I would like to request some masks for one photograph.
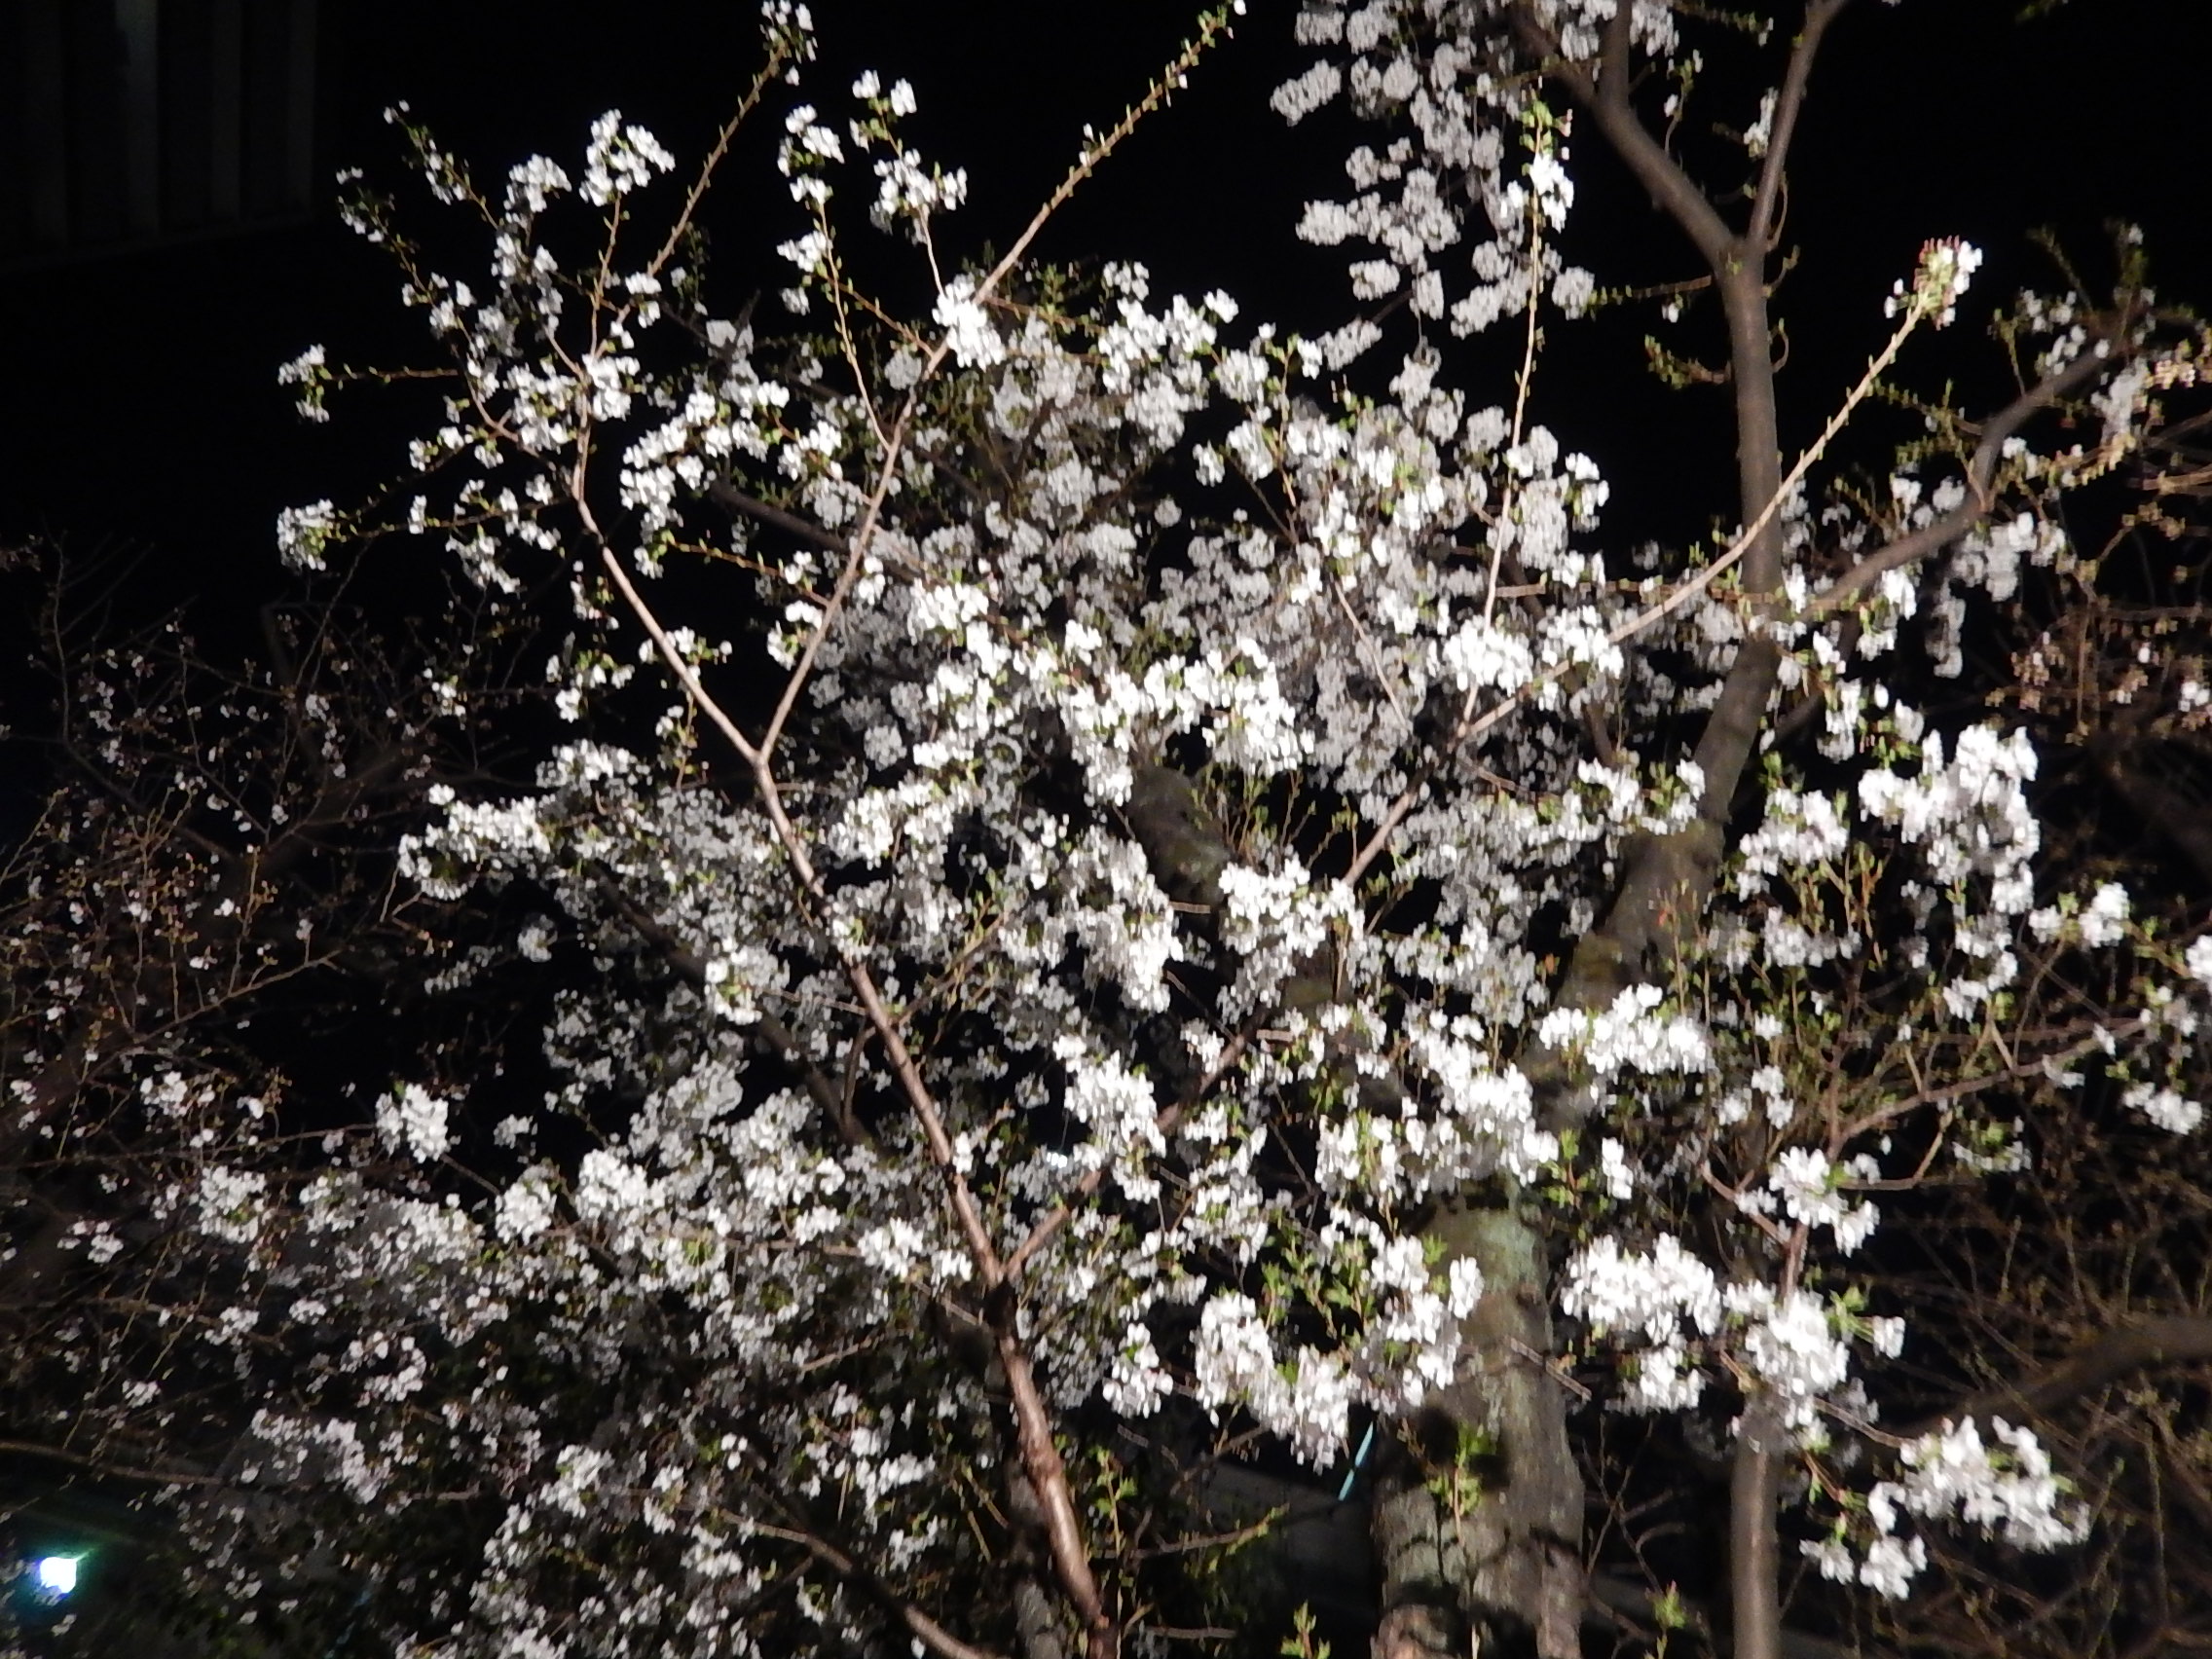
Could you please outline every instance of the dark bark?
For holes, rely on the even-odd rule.
[[[1031,1481],[1016,1467],[1007,1474],[1007,1496],[1014,1532],[1008,1562],[1014,1573],[1013,1611],[1021,1659],[1074,1659],[1081,1646],[1080,1634],[1072,1627],[1064,1604],[1051,1591],[1049,1553],[1043,1542],[1048,1520]]]
[[[2099,773],[2143,823],[2170,841],[2207,880],[2212,880],[2212,818],[2193,799],[2154,775],[2141,749],[2123,740],[2092,746],[2093,762]]]
[[[2077,1398],[2146,1368],[2212,1359],[2212,1316],[2184,1314],[2151,1318],[2118,1327],[2090,1339],[2060,1362],[2035,1376],[1971,1395],[1904,1431],[1908,1434],[1923,1433],[1969,1417],[2021,1419],[2046,1416]]]
[[[1581,1565],[1582,1483],[1567,1436],[1561,1387],[1542,1363],[1552,1349],[1548,1263],[1541,1235],[1516,1202],[1448,1208],[1431,1221],[1429,1235],[1483,1268],[1486,1294],[1461,1329],[1466,1347],[1456,1382],[1403,1424],[1404,1444],[1382,1466],[1373,1525],[1383,1583],[1382,1616],[1375,1645],[1376,1659],[1425,1659],[1426,1654],[1466,1652],[1472,1639],[1487,1652],[1576,1655],[1585,1598]]]
[[[1770,1401],[1754,1400],[1747,1405],[1733,1453],[1730,1503],[1730,1559],[1733,1651],[1737,1659],[1782,1659],[1779,1542],[1775,1519],[1783,1459],[1790,1453],[1790,1442]]]

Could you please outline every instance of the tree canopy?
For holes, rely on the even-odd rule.
[[[1253,122],[1343,122],[1346,184],[1316,183],[1294,234],[1349,256],[1342,322],[1305,333],[1267,318],[1268,295],[1167,294],[1140,263],[1039,256],[1051,217],[1255,18],[1216,8],[1001,248],[962,222],[969,180],[909,141],[918,94],[891,70],[821,86],[808,10],[769,0],[758,66],[709,154],[685,163],[621,113],[487,181],[404,107],[390,112],[428,201],[348,179],[347,221],[397,266],[428,353],[388,367],[317,344],[279,371],[312,422],[386,398],[412,424],[405,471],[366,498],[287,508],[277,537],[301,583],[241,667],[168,630],[117,639],[78,564],[34,552],[53,787],[8,866],[6,1444],[52,1533],[66,1490],[115,1496],[105,1527],[143,1582],[81,1612],[18,1585],[6,1615],[23,1652],[155,1631],[197,1651],[472,1655],[1291,1652],[1370,1641],[1380,1659],[1483,1653],[2131,1650],[2205,1637],[2212,1555],[2174,1536],[2212,1507],[2212,1459],[2187,1381],[2212,1350],[2202,1222],[2206,849],[2194,781],[2212,709],[2199,541],[2201,323],[2154,291],[2140,233],[2052,255],[2050,285],[1988,303],[1979,248],[1937,226],[1894,285],[1794,325],[1863,342],[1863,373],[1786,400],[1792,147],[1802,121],[1862,119],[1863,91],[1808,96],[1845,0],[1734,12],[1605,0],[1309,3],[1294,24],[1312,60]],[[1574,424],[1604,425],[1604,380],[1544,378],[1572,333],[1625,317],[1731,488],[1687,541],[1640,535]],[[784,262],[780,293],[716,290],[709,205],[762,126],[782,193],[737,221]],[[1656,214],[1581,227],[1585,168],[1627,181]]]

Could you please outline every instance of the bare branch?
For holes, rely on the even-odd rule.
[[[1664,210],[1675,219],[1718,276],[1737,255],[1738,240],[1693,180],[1641,124],[1630,103],[1629,20],[1619,15],[1634,9],[1620,7],[1607,32],[1602,83],[1593,81],[1586,69],[1562,55],[1557,40],[1525,3],[1512,12],[1513,26],[1525,48],[1542,62],[1544,73],[1560,82],[1598,124],[1603,135]]]
[[[2145,822],[2169,839],[2196,867],[2207,880],[2212,880],[2212,825],[2199,805],[2135,761],[2125,741],[2097,742],[2090,746],[2095,769]]]
[[[1787,159],[1804,99],[1812,65],[1825,31],[1850,0],[1810,0],[1802,29],[1794,43],[1770,127],[1767,148],[1745,239],[1762,249],[1771,248],[1776,235],[1778,206],[1782,199]]]
[[[839,1576],[851,1579],[886,1604],[923,1645],[941,1659],[998,1659],[990,1650],[976,1647],[951,1634],[849,1556],[810,1531],[759,1522],[750,1523],[752,1532],[798,1545]]]
[[[2082,1396],[2142,1369],[2212,1359],[2212,1315],[2187,1314],[2157,1317],[2114,1328],[2090,1339],[2051,1368],[2022,1381],[1982,1390],[1904,1429],[1905,1435],[1916,1436],[1969,1417],[1985,1418],[1994,1415],[2044,1417]]]
[[[108,1478],[159,1486],[235,1489],[239,1483],[198,1471],[168,1468],[147,1468],[117,1463],[99,1456],[83,1454],[55,1446],[14,1440],[0,1440],[0,1456],[25,1456],[67,1464]]]
[[[712,499],[733,513],[768,525],[824,549],[841,555],[849,555],[851,549],[845,538],[796,515],[744,493],[725,480],[716,479],[707,484],[707,493]]]

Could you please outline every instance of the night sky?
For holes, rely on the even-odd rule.
[[[1788,232],[1805,255],[1780,295],[1792,356],[1783,381],[1788,435],[1809,437],[1882,336],[1881,299],[1926,237],[1962,233],[1989,252],[1970,323],[1906,366],[1954,368],[1968,387],[2001,367],[1993,348],[1972,338],[1990,301],[2025,281],[2056,285],[2025,232],[2054,227],[2093,276],[2105,269],[2104,220],[2120,215],[2144,224],[2164,297],[2212,305],[2212,235],[2204,209],[2200,0],[2080,0],[2037,23],[2014,24],[2019,0],[1864,0],[1844,15],[1822,60],[1794,164]],[[0,537],[57,531],[80,546],[113,540],[145,550],[143,595],[170,599],[260,591],[276,578],[271,528],[280,504],[355,494],[394,471],[409,425],[370,398],[340,401],[327,427],[298,424],[273,371],[313,340],[350,361],[422,360],[421,321],[398,307],[396,274],[334,222],[327,185],[313,225],[0,274],[9,327],[0,336]],[[699,154],[757,61],[753,7],[655,1],[587,11],[510,0],[327,0],[322,9],[316,178],[349,165],[404,187],[397,137],[378,112],[403,97],[487,177],[533,150],[574,164],[591,116],[612,106],[654,129],[686,165]],[[1332,112],[1292,131],[1264,107],[1268,91],[1310,56],[1290,39],[1290,7],[1255,0],[1238,35],[1083,194],[1045,243],[1047,255],[1143,258],[1161,287],[1229,289],[1256,315],[1312,329],[1344,319],[1346,250],[1304,247],[1290,234],[1301,201],[1339,188],[1345,150],[1378,133]],[[1067,164],[1084,121],[1109,122],[1185,35],[1189,10],[1150,0],[1051,8],[994,0],[828,0],[814,8],[825,49],[807,95],[833,112],[860,66],[913,80],[922,105],[910,134],[934,158],[969,168],[972,202],[943,228],[956,252],[1006,243]],[[1538,411],[1614,481],[1612,530],[1694,535],[1730,498],[1718,392],[1668,393],[1640,369],[1647,314],[1560,329]],[[1695,256],[1605,158],[1593,132],[1577,145],[1578,213],[1569,253],[1608,279],[1662,280],[1695,275]],[[773,115],[735,159],[712,216],[723,310],[779,276],[770,249],[800,225],[768,163]],[[1479,404],[1507,387],[1493,347],[1444,342],[1450,364]]]

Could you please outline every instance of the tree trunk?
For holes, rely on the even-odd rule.
[[[1544,1367],[1552,1348],[1548,1263],[1541,1236],[1517,1197],[1456,1199],[1439,1210],[1425,1231],[1447,1260],[1470,1256],[1483,1271],[1486,1294],[1462,1326],[1459,1375],[1378,1450],[1373,1534],[1382,1585],[1382,1616],[1374,1650],[1382,1659],[1417,1659],[1467,1653],[1469,1636],[1481,1636],[1486,1653],[1576,1659],[1583,1601],[1580,1550],[1583,1486],[1567,1438],[1561,1388]],[[1219,873],[1234,858],[1187,777],[1167,766],[1140,767],[1125,813],[1161,887],[1180,901],[1211,908],[1220,903]],[[1335,994],[1326,964],[1309,963],[1283,990],[1285,1004],[1317,1004]],[[1388,1080],[1364,1079],[1364,1087],[1390,1088]]]
[[[1427,1231],[1456,1257],[1472,1258],[1485,1272],[1485,1295],[1462,1326],[1463,1352],[1456,1381],[1401,1425],[1402,1438],[1379,1468],[1374,1531],[1383,1582],[1383,1608],[1374,1646],[1375,1659],[1442,1659],[1468,1653],[1576,1659],[1584,1596],[1581,1566],[1582,1482],[1567,1437],[1562,1390],[1543,1363],[1551,1348],[1548,1267],[1541,1237],[1514,1199],[1492,1206],[1467,1204],[1440,1211]]]

